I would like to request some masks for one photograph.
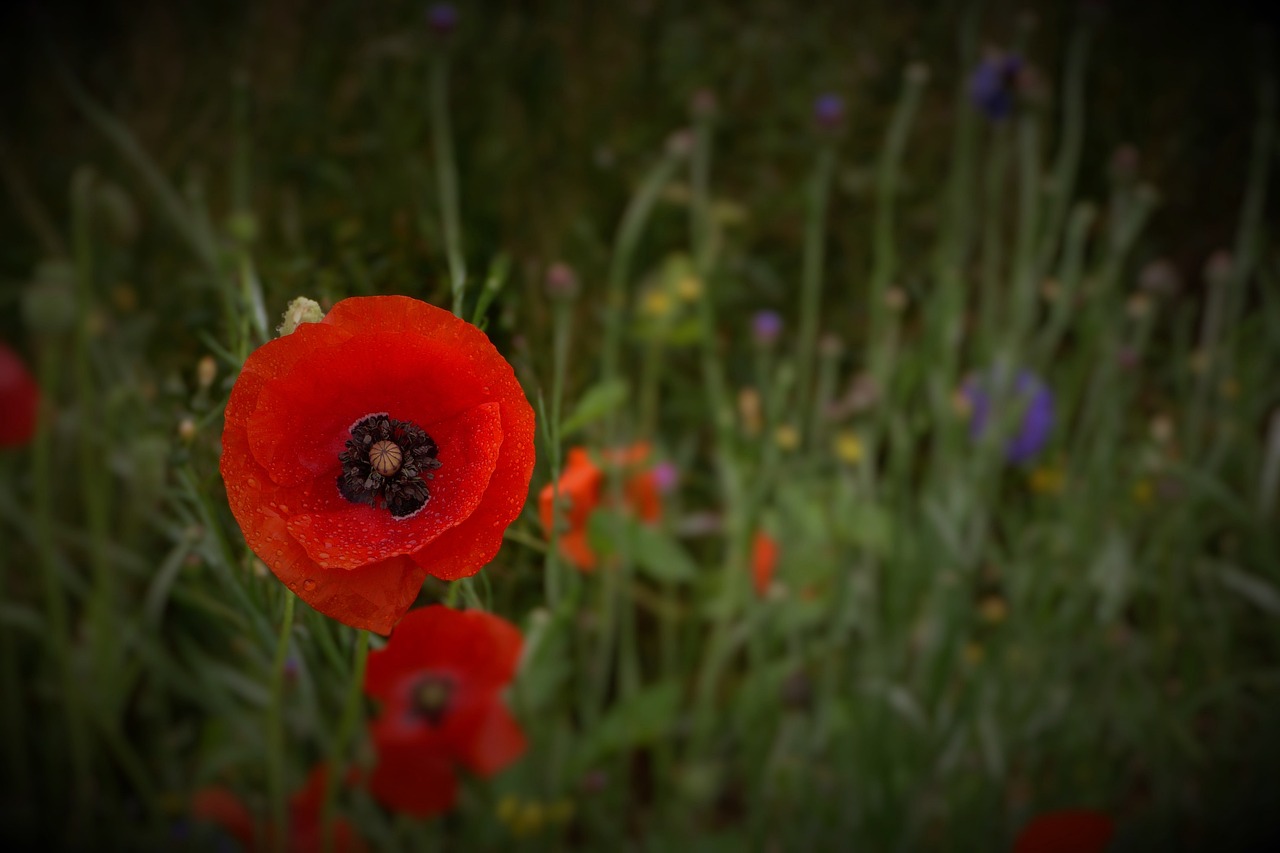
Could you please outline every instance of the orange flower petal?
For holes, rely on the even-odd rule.
[[[759,531],[753,537],[751,558],[753,586],[757,595],[762,597],[767,593],[775,572],[779,553],[778,543],[766,533]]]
[[[559,534],[559,549],[563,556],[579,569],[589,572],[597,566],[597,556],[590,546],[586,532],[586,525],[591,514],[608,499],[603,493],[604,473],[583,447],[570,448],[566,461],[566,466],[558,481],[560,508],[568,527]],[[644,521],[652,523],[662,519],[662,504],[656,478],[651,470],[641,470],[628,476],[623,490],[626,507]],[[641,442],[627,448],[604,452],[605,462],[627,469],[642,468],[648,460],[650,449],[647,443]],[[555,487],[548,483],[539,493],[539,513],[544,529],[549,532],[555,522]]]

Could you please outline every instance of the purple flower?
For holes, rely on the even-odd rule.
[[[832,93],[825,93],[816,98],[813,109],[814,118],[819,127],[828,131],[837,129],[842,123],[844,116],[844,101],[840,95]]]
[[[1016,84],[1024,63],[1019,56],[1011,54],[995,54],[984,59],[972,73],[969,82],[969,94],[974,105],[992,121],[999,121],[1008,118],[1013,110]]]
[[[427,24],[437,34],[441,36],[449,36],[457,26],[458,16],[456,8],[450,3],[436,3],[429,7],[427,14]]]
[[[662,494],[670,494],[676,487],[679,480],[679,471],[676,465],[669,461],[663,461],[654,467],[652,474],[655,486]]]
[[[752,325],[753,336],[758,344],[766,346],[771,345],[779,338],[783,327],[783,320],[777,312],[770,310],[760,310],[753,316]]]
[[[562,262],[557,262],[550,265],[545,275],[545,290],[548,296],[554,299],[571,299],[577,295],[579,288],[578,280],[573,268]]]
[[[1016,410],[1021,412],[1020,419],[1005,446],[1004,454],[1007,461],[1016,464],[1024,462],[1035,456],[1047,442],[1054,423],[1054,405],[1052,393],[1047,385],[1031,371],[1023,369],[1009,383],[1007,379],[1000,399],[993,399],[998,383],[998,373],[993,369],[982,375],[972,376],[964,383],[963,392],[971,408],[970,435],[974,441],[981,440],[993,416],[1000,419]]]

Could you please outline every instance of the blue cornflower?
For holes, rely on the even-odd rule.
[[[766,346],[772,345],[780,337],[783,327],[783,319],[777,312],[770,310],[762,310],[755,313],[752,320],[752,330],[753,336],[757,343]]]
[[[984,59],[971,74],[969,81],[969,93],[973,104],[994,122],[1008,118],[1013,111],[1017,78],[1023,67],[1022,57],[1012,54],[995,54]]]
[[[844,117],[844,100],[840,95],[833,93],[825,93],[815,99],[813,110],[814,118],[819,127],[825,130],[836,130],[841,124]]]
[[[1029,370],[1022,369],[1009,381],[998,383],[1000,374],[995,370],[968,378],[963,387],[963,393],[971,409],[970,422],[970,436],[975,441],[981,440],[993,417],[998,420],[1012,415],[1014,411],[1021,411],[1021,417],[1004,447],[1005,460],[1015,464],[1024,462],[1035,456],[1046,445],[1054,423],[1054,401],[1052,392],[1042,380]],[[996,389],[1003,384],[1000,399],[993,399]]]
[[[427,24],[437,35],[446,36],[451,34],[456,27],[458,19],[458,13],[455,7],[449,3],[437,3],[430,6],[427,12]]]

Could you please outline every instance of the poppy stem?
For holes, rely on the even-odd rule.
[[[48,625],[48,652],[61,676],[62,702],[66,728],[66,748],[70,755],[74,783],[72,804],[78,806],[87,800],[91,774],[91,760],[87,727],[73,663],[69,607],[59,569],[60,552],[55,539],[54,502],[54,422],[64,342],[57,340],[47,340],[39,357],[40,413],[32,447],[32,495],[36,545],[41,568]],[[69,837],[74,838],[80,821],[73,818]],[[59,779],[51,772],[45,781],[56,788]]]
[[[284,751],[282,717],[284,670],[292,632],[296,595],[286,592],[284,613],[273,662],[267,725],[268,759],[267,771],[270,812],[275,830],[271,838],[278,850],[288,850],[288,827],[284,789]]]
[[[453,314],[463,317],[463,300],[466,284],[465,261],[462,252],[456,164],[448,106],[448,55],[441,52],[432,64],[430,82],[430,118],[446,254],[449,270]]]
[[[833,143],[826,141],[820,149],[807,192],[807,207],[801,277],[798,333],[796,337],[796,411],[801,413],[810,412],[814,393],[812,385],[813,362],[817,347],[818,316],[824,273],[827,213],[831,186],[836,164],[836,151]]]
[[[75,270],[77,317],[74,347],[74,370],[76,394],[81,417],[77,432],[82,492],[90,541],[89,562],[92,575],[92,586],[87,611],[93,656],[95,706],[110,706],[109,698],[120,682],[117,676],[120,659],[116,616],[118,592],[114,570],[107,559],[109,534],[112,523],[109,503],[111,490],[106,467],[101,464],[104,452],[100,436],[112,434],[110,413],[100,398],[101,376],[95,375],[95,364],[100,362],[90,328],[96,278],[91,216],[96,179],[91,171],[82,168],[74,177],[72,193],[73,245]]]
[[[346,753],[359,718],[363,717],[361,703],[369,646],[370,631],[357,631],[357,641],[353,663],[353,670],[338,730],[334,741],[329,770],[326,778],[321,812],[323,849],[326,853],[333,849],[333,807],[339,780],[343,776],[346,765]]]

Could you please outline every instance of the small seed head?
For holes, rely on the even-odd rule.
[[[393,476],[401,467],[403,456],[399,446],[388,440],[381,440],[372,445],[369,454],[369,460],[372,467],[377,473],[385,477]]]

